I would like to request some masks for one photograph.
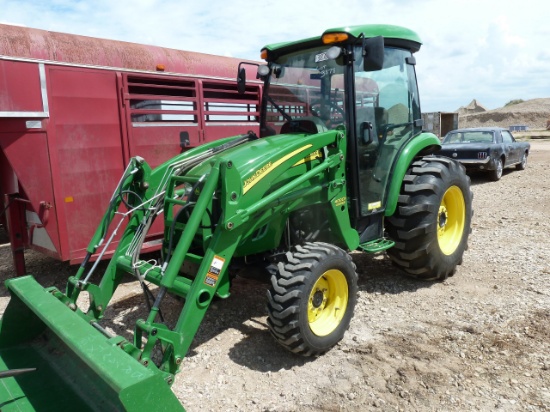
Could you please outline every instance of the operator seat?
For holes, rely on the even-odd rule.
[[[329,130],[323,122],[319,117],[311,116],[306,117],[298,118],[284,123],[281,128],[280,134],[299,133],[304,133],[315,134],[325,132]]]

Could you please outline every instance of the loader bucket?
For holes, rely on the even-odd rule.
[[[145,367],[117,346],[109,339],[41,286],[30,275],[6,281],[6,285],[11,294],[11,299],[0,322],[0,408],[1,412],[18,411],[183,411],[183,408],[159,372]]]

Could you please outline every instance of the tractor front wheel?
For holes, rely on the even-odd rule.
[[[271,287],[268,292],[268,324],[273,336],[285,348],[295,353],[308,356],[317,356],[327,351],[342,339],[350,323],[356,302],[357,288],[357,276],[354,263],[347,252],[331,244],[316,242],[297,246],[293,252],[287,252],[284,261],[278,263],[278,269],[271,279]]]
[[[473,195],[470,188],[470,180],[461,164],[450,159],[442,157],[426,157],[413,163],[404,178],[396,212],[386,220],[386,229],[390,237],[396,242],[394,247],[387,251],[394,264],[412,276],[427,280],[444,280],[455,272],[457,265],[461,264],[464,251],[467,249],[468,236],[471,230],[472,204]]]

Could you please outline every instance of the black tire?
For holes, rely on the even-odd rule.
[[[352,319],[357,297],[357,278],[356,267],[348,253],[332,244],[316,242],[297,246],[293,252],[287,252],[284,261],[278,263],[278,272],[271,277],[271,286],[267,294],[268,323],[271,333],[280,344],[291,352],[307,356],[317,356],[329,350],[342,339]]]
[[[470,178],[466,175],[464,167],[457,162],[443,157],[426,157],[413,163],[405,175],[396,211],[393,216],[386,219],[386,230],[391,239],[395,241],[395,245],[387,251],[393,263],[411,276],[426,280],[444,280],[455,273],[457,265],[462,263],[463,254],[467,247],[468,236],[471,231],[472,203],[473,196],[470,186]]]
[[[528,153],[526,152],[525,151],[522,155],[521,162],[516,165],[516,169],[519,170],[525,170],[527,163],[527,159]]]
[[[495,169],[490,172],[491,174],[491,180],[495,181],[499,181],[501,179],[503,172],[503,162],[502,158],[500,158],[496,160]]]

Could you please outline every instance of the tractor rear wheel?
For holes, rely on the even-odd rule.
[[[427,280],[443,280],[454,274],[457,265],[462,263],[463,254],[467,247],[468,236],[471,230],[472,204],[473,195],[470,188],[470,180],[461,164],[450,159],[442,157],[427,157],[414,162],[405,175],[395,214],[386,220],[386,229],[390,237],[396,242],[394,247],[387,251],[394,264],[412,276]]]
[[[350,323],[356,302],[357,288],[357,276],[354,263],[347,252],[331,244],[316,242],[297,246],[293,252],[287,252],[284,261],[278,263],[278,270],[271,278],[271,286],[267,294],[268,323],[271,333],[282,346],[295,353],[308,356],[317,356],[327,351],[342,339]]]

